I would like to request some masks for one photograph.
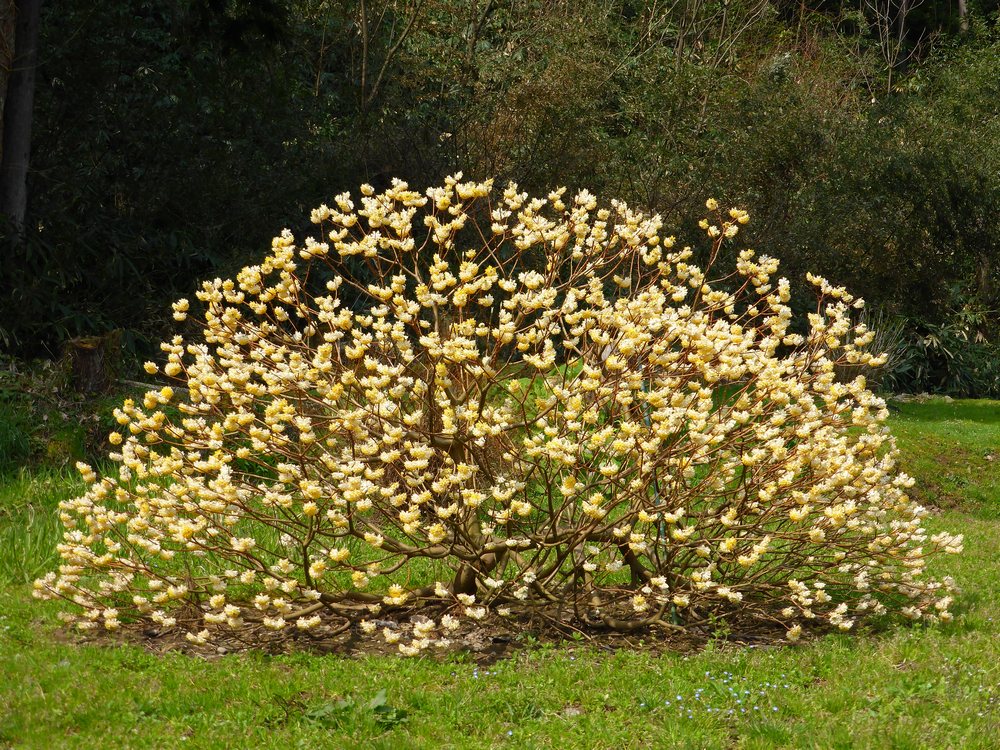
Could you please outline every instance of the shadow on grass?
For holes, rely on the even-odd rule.
[[[1000,425],[1000,401],[986,400],[964,400],[946,401],[942,399],[933,399],[926,401],[916,401],[902,402],[893,400],[888,403],[893,414],[903,419],[923,422],[964,421]]]

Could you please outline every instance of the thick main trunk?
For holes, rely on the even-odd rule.
[[[18,230],[23,228],[27,204],[27,178],[30,154],[30,147],[40,11],[42,0],[20,0],[16,4],[17,17],[15,31],[13,68],[9,77],[4,105],[2,153],[0,160],[0,213],[6,215],[13,226]]]

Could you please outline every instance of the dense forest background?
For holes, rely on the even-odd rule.
[[[39,19],[30,164],[24,222],[6,221],[0,251],[0,346],[19,356],[56,356],[67,339],[117,330],[140,357],[169,330],[170,299],[190,293],[200,278],[228,274],[259,256],[282,226],[307,233],[309,209],[364,181],[383,188],[396,175],[421,188],[461,169],[467,177],[517,181],[526,189],[583,188],[661,213],[672,232],[694,239],[706,197],[750,210],[752,245],[783,260],[783,272],[799,285],[809,269],[864,296],[896,351],[889,377],[895,390],[933,390],[960,395],[1000,394],[1000,35],[997,0],[439,0],[65,0],[43,3]],[[15,66],[15,16],[39,0],[2,0],[4,92]]]

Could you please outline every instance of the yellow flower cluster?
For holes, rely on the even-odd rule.
[[[616,201],[603,208],[589,192],[532,198],[512,184],[502,191],[455,177],[421,195],[398,180],[383,194],[363,185],[358,202],[346,193],[311,214],[322,234],[298,244],[289,231],[274,239],[269,256],[230,279],[206,282],[194,301],[175,302],[174,317],[201,321],[202,340],[164,342],[164,362],[145,365],[175,382],[114,411],[120,429],[109,436],[117,472],[100,479],[88,465],[79,467],[90,489],[62,505],[61,567],[35,583],[37,595],[75,604],[67,618],[84,630],[143,620],[168,629],[182,621],[192,644],[208,644],[222,632],[266,630],[328,634],[351,627],[411,654],[449,643],[455,632],[490,617],[517,617],[551,609],[606,628],[682,627],[736,614],[784,623],[793,639],[810,620],[847,630],[863,613],[895,610],[929,621],[950,619],[951,582],[928,579],[924,562],[936,551],[959,552],[962,538],[923,529],[924,510],[906,495],[913,481],[898,470],[884,402],[867,390],[864,378],[838,383],[834,370],[842,363],[877,365],[881,358],[866,350],[873,334],[851,318],[862,303],[819,277],[807,333],[793,333],[789,286],[773,258],[727,248],[749,216],[709,199],[705,250],[676,246],[659,221]]]

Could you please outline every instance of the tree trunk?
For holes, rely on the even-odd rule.
[[[967,0],[958,0],[958,9],[960,32],[962,35],[966,35],[969,30],[969,24],[967,6]]]
[[[995,310],[995,305],[1000,299],[998,295],[993,273],[994,270],[990,251],[980,251],[979,262],[976,273],[976,284],[977,296],[980,303],[990,309]],[[995,318],[987,319],[985,326],[988,330],[979,332],[988,340],[995,343],[1000,342],[1000,336],[991,323],[995,322]]]
[[[17,15],[14,0],[0,0],[0,123],[2,123],[3,102],[6,96],[8,80],[13,65],[14,29]]]
[[[15,31],[13,67],[9,77],[4,105],[2,152],[0,159],[0,214],[5,214],[17,231],[23,230],[27,204],[27,177],[30,153],[30,147],[40,11],[42,0],[19,0],[16,4],[17,17]]]
[[[102,336],[87,337],[72,339],[65,343],[63,359],[67,362],[71,386],[75,392],[90,395],[107,392],[120,373],[122,358],[122,343],[121,330],[116,330]]]

